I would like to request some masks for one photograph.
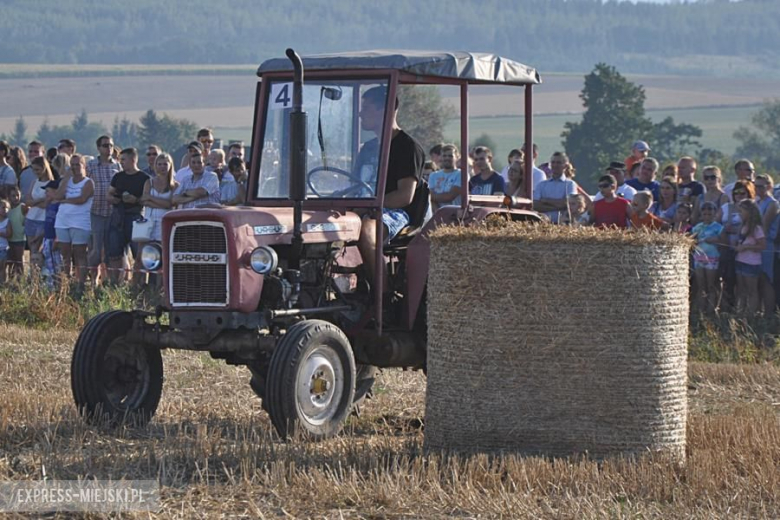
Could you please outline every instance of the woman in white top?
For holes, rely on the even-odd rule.
[[[87,270],[87,255],[86,251],[91,232],[91,220],[90,216],[94,192],[94,185],[91,179],[86,177],[86,160],[79,154],[74,154],[70,160],[70,168],[66,169],[63,175],[55,198],[61,202],[55,222],[55,228],[57,239],[63,259],[63,273],[70,274],[71,264],[71,257],[76,269],[79,283],[82,287],[86,280]]]
[[[144,192],[140,201],[146,208],[144,217],[152,222],[151,241],[162,241],[162,233],[161,222],[164,215],[172,209],[172,195],[178,187],[173,168],[174,163],[172,157],[166,153],[161,153],[157,158],[154,166],[156,175],[147,181],[144,187]]]
[[[732,192],[733,201],[723,205],[718,212],[716,220],[724,226],[721,233],[720,242],[723,246],[719,262],[719,268],[723,284],[722,307],[735,306],[736,302],[735,296],[736,280],[736,254],[735,247],[739,240],[739,235],[743,225],[742,219],[737,207],[741,201],[755,198],[755,189],[752,182],[739,180],[734,184]]]
[[[525,197],[526,195],[525,190],[524,175],[522,159],[522,154],[519,160],[513,162],[508,166],[507,173],[508,182],[506,188],[506,195],[510,197]]]
[[[43,240],[47,198],[44,186],[54,179],[48,162],[45,157],[36,157],[31,164],[31,170],[36,175],[36,179],[32,184],[29,193],[25,194],[24,201],[28,208],[28,212],[25,221],[25,233],[30,251],[32,263],[41,267],[42,263],[41,246]]]

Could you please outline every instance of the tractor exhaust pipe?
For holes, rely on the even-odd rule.
[[[306,198],[307,146],[307,115],[303,108],[302,92],[303,88],[304,75],[302,59],[292,48],[287,48],[286,53],[294,68],[293,95],[293,103],[290,115],[290,166],[289,189],[290,198],[294,201],[294,209],[293,236],[291,246],[291,255],[289,259],[289,269],[299,270],[303,246],[302,231],[302,203]]]

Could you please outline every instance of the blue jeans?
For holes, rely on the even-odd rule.
[[[88,250],[88,267],[96,267],[102,263],[107,263],[108,258],[107,251],[105,250],[108,240],[107,238],[110,225],[110,216],[102,216],[91,213],[91,235]]]
[[[108,232],[108,240],[106,246],[106,251],[109,259],[118,259],[125,256],[127,247],[129,244],[134,257],[137,256],[137,244],[132,241],[132,229],[134,221],[139,219],[140,215],[133,213],[126,213],[115,208],[111,221],[111,225]]]
[[[405,227],[409,225],[410,219],[407,213],[401,209],[392,209],[384,208],[382,218],[383,222],[388,229],[388,232],[385,238],[385,243],[387,243],[398,235],[399,232]]]

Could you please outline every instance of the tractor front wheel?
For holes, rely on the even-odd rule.
[[[356,369],[352,350],[348,340],[342,331],[331,323],[319,320],[306,320],[292,325],[275,348],[267,375],[264,402],[274,426],[281,437],[286,439],[299,432],[309,439],[320,440],[334,436],[340,431],[351,410],[355,393]]]

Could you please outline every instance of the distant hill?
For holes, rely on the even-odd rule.
[[[0,25],[3,44],[0,62],[12,63],[189,64],[224,64],[257,63],[292,46],[305,54],[375,48],[417,48],[489,51],[547,70],[586,72],[597,62],[604,61],[627,73],[716,75],[742,77],[780,76],[776,63],[780,57],[780,2],[773,0],[717,0],[669,4],[584,0],[445,0],[377,2],[356,2],[352,0],[300,0],[294,3],[264,0],[103,0],[94,3],[81,0],[4,0]]]

